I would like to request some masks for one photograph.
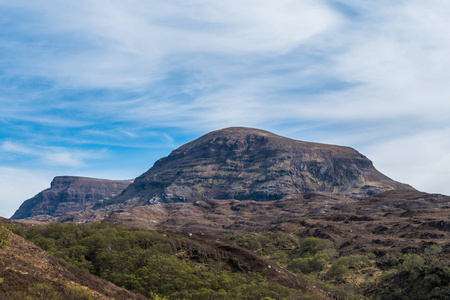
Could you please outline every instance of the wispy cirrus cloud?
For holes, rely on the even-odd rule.
[[[275,2],[261,0],[257,5],[252,1],[219,1],[215,2],[201,1],[186,2],[178,1],[133,1],[125,3],[118,1],[79,1],[75,3],[68,1],[49,1],[45,5],[23,1],[4,1],[3,6],[10,14],[6,22],[14,23],[17,15],[28,18],[25,25],[29,39],[0,43],[10,55],[19,58],[12,68],[7,68],[8,72],[20,76],[37,76],[56,81],[63,86],[101,88],[143,87],[166,76],[165,72],[180,68],[180,60],[197,63],[203,60],[218,61],[215,56],[239,56],[243,58],[249,55],[276,55],[286,52],[337,24],[340,17],[322,1],[302,1],[284,0]],[[9,33],[25,35],[25,31],[15,29]]]
[[[97,151],[97,152],[73,149],[69,149],[61,147],[54,147],[30,145],[23,145],[10,141],[4,141],[0,146],[0,152],[8,152],[14,154],[36,158],[44,162],[49,165],[54,166],[79,167],[84,166],[87,160],[102,159],[105,155],[107,151]]]

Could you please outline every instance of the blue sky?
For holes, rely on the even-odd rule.
[[[0,216],[10,217],[22,202],[49,186],[51,179],[58,175],[74,175],[116,179],[134,178],[150,168],[156,160],[169,154],[171,150],[210,131],[230,126],[256,127],[295,139],[351,146],[369,157],[378,169],[393,179],[408,183],[422,191],[450,194],[450,100],[450,1],[418,1],[368,0],[364,1],[310,0],[143,1],[139,0],[121,1],[108,0],[86,1],[45,0],[41,1],[0,0],[0,162]]]

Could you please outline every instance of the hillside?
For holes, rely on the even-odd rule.
[[[0,278],[4,279],[0,286],[0,299],[13,299],[22,300],[29,296],[33,297],[32,299],[124,299],[139,299],[143,300],[148,298],[141,295],[136,295],[105,280],[96,277],[71,265],[66,262],[56,258],[32,243],[15,234],[10,232],[7,243],[0,248]],[[5,219],[0,222],[5,225]],[[2,232],[5,229],[1,227]]]
[[[18,226],[14,229],[25,237],[34,241],[52,253],[83,269],[130,290],[152,297],[158,295],[173,299],[270,299],[346,299],[350,300],[373,299],[422,299],[445,300],[450,296],[450,245],[447,241],[422,243],[418,248],[408,247],[397,250],[382,242],[378,242],[378,248],[359,248],[359,252],[349,252],[346,243],[337,242],[330,238],[304,237],[295,234],[278,231],[255,234],[233,234],[215,235],[167,232],[159,232],[108,224],[77,224],[73,223],[61,224],[52,223],[38,226]]]
[[[151,298],[159,295],[174,299],[260,299],[266,297],[277,299],[330,299],[326,291],[312,281],[288,271],[275,263],[237,245],[228,239],[220,236],[158,232],[108,224],[56,224],[37,226],[16,226],[14,230],[25,237],[34,241],[50,252],[91,273],[135,292],[141,293]]]

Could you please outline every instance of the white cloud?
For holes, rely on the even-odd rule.
[[[34,157],[38,158],[44,161],[47,165],[54,166],[80,167],[84,166],[86,160],[99,159],[105,156],[106,150],[96,151],[90,151],[73,149],[69,149],[61,147],[55,147],[41,146],[29,145],[25,146],[11,141],[4,141],[0,146],[0,151],[9,152],[20,155]]]
[[[1,144],[0,149],[0,150],[4,151],[17,153],[30,155],[34,155],[35,153],[34,151],[28,148],[18,144],[14,143],[10,141],[5,141]]]
[[[52,177],[48,173],[38,170],[27,170],[4,167],[0,167],[0,216],[7,218],[10,218],[23,202],[23,201],[32,197],[44,189],[49,188]]]
[[[386,119],[412,117],[420,121],[434,121],[439,117],[445,117],[450,110],[450,102],[446,100],[450,90],[447,83],[450,78],[450,58],[448,54],[450,47],[450,41],[444,37],[450,33],[450,21],[447,17],[450,10],[450,4],[439,1],[409,1],[385,6],[380,5],[376,10],[369,6],[362,14],[368,16],[361,22],[355,21],[346,33],[348,37],[342,36],[343,40],[348,41],[348,47],[340,54],[332,55],[335,64],[331,71],[337,76],[345,81],[361,83],[358,87],[344,92],[331,95],[327,102],[342,100],[334,115],[329,110],[327,117],[343,118],[363,118]]]
[[[419,190],[450,195],[450,187],[449,183],[450,171],[448,167],[450,164],[450,141],[448,138],[450,135],[450,128],[443,128],[427,131],[419,132],[410,136],[406,136],[402,138],[396,137],[395,139],[383,141],[371,146],[366,149],[367,153],[376,163],[376,167],[381,171],[395,179],[408,183]]]
[[[21,63],[18,67],[14,63],[8,71],[14,73],[14,67],[20,75],[28,74],[46,77],[64,86],[93,87],[143,87],[165,75],[161,68],[170,69],[171,61],[183,55],[183,61],[190,55],[196,56],[223,55],[273,55],[287,52],[317,35],[337,26],[340,21],[339,15],[320,1],[303,0],[259,1],[246,0],[210,1],[198,0],[189,2],[179,1],[136,1],[126,2],[114,1],[48,1],[44,4],[25,1],[8,1],[2,5],[6,8],[13,7],[22,9],[30,17],[26,24],[34,36],[41,36],[38,41],[26,42],[18,41],[10,47]],[[53,47],[54,40],[58,42],[57,47]]]
[[[329,9],[322,10],[323,28],[317,31],[312,23],[300,28],[288,20],[286,26],[298,31],[304,28],[311,29],[309,38],[297,39],[295,34],[275,30],[289,41],[278,47],[271,47],[273,53],[259,43],[250,40],[257,54],[241,60],[237,59],[238,55],[211,61],[208,55],[221,53],[220,49],[211,49],[203,43],[212,43],[213,37],[204,35],[198,45],[207,55],[203,60],[186,57],[185,65],[191,61],[195,80],[187,83],[183,92],[192,96],[192,100],[178,100],[177,94],[149,95],[133,102],[119,102],[105,109],[121,118],[150,119],[171,126],[202,128],[212,129],[235,124],[246,124],[256,126],[269,123],[294,122],[300,120],[369,123],[376,121],[394,123],[400,118],[408,122],[432,122],[441,126],[450,111],[450,102],[445,100],[450,91],[447,83],[450,75],[449,43],[441,37],[450,32],[450,22],[446,16],[450,9],[447,5],[426,5],[417,0],[382,6],[371,2],[366,6],[356,7],[360,10],[361,18],[348,18],[346,23]],[[322,84],[323,90],[311,95],[304,93],[282,93],[290,89],[307,89],[325,80],[348,82],[349,88],[329,90],[326,82]],[[175,28],[184,31],[182,35],[189,38],[197,33],[224,36],[213,30],[198,29],[187,32],[179,28]],[[265,18],[264,8],[254,14],[257,21],[247,21],[257,24]],[[269,41],[271,29],[255,25]],[[312,5],[302,11],[307,12],[325,8],[319,1],[318,6]],[[240,46],[246,44],[235,31],[229,30]],[[182,52],[187,50],[186,42],[172,48]],[[296,16],[297,10],[290,12],[274,9],[274,15],[281,12]],[[231,15],[235,8],[233,3],[226,6]],[[288,58],[277,57],[284,51],[290,52]],[[226,22],[219,18],[209,17],[217,23]],[[232,17],[224,28],[233,27]],[[255,38],[262,41],[262,37],[255,33]],[[288,2],[283,2],[282,8],[288,7]],[[312,3],[300,2],[302,7]],[[206,13],[203,22],[209,21]],[[311,59],[314,54],[321,59]],[[239,54],[245,53],[245,49],[240,49]],[[166,49],[165,54],[175,50]],[[321,33],[320,39],[314,33]],[[204,18],[200,12],[198,18]],[[200,49],[193,49],[196,54]]]

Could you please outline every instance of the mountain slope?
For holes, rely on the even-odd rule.
[[[133,180],[107,180],[91,178],[70,176],[59,176],[54,178],[49,189],[44,190],[32,198],[25,201],[10,219],[23,219],[41,215],[55,216],[65,214],[69,212],[77,212],[86,210],[103,199],[109,198],[118,194],[130,184]]]
[[[150,298],[156,294],[172,299],[262,299],[269,296],[275,299],[330,299],[322,287],[300,275],[296,275],[281,267],[273,261],[261,257],[255,253],[242,248],[227,238],[215,235],[197,234],[188,234],[169,232],[159,232],[108,224],[78,224],[71,223],[21,227],[20,231],[23,236],[30,239],[43,247],[49,247],[48,251],[85,269],[96,275],[135,292],[139,292]]]
[[[8,243],[0,248],[1,265],[0,272],[0,277],[5,280],[0,285],[0,299],[30,299],[25,297],[29,293],[39,293],[41,297],[35,299],[56,299],[56,295],[63,295],[70,299],[106,299],[147,299],[146,297],[134,294],[109,282],[94,276],[54,257],[16,234],[11,233]],[[6,220],[0,220],[1,224]],[[47,293],[47,297],[42,293]]]
[[[259,201],[280,199],[288,195],[302,194],[313,191],[331,192],[358,199],[366,196],[393,189],[413,189],[411,186],[394,181],[377,171],[370,160],[352,148],[332,145],[304,142],[282,137],[263,130],[239,127],[232,127],[209,133],[175,150],[168,156],[157,161],[152,168],[140,176],[120,195],[104,203],[108,204],[129,203],[132,207],[153,203],[190,202],[197,200],[222,199],[255,200]]]

